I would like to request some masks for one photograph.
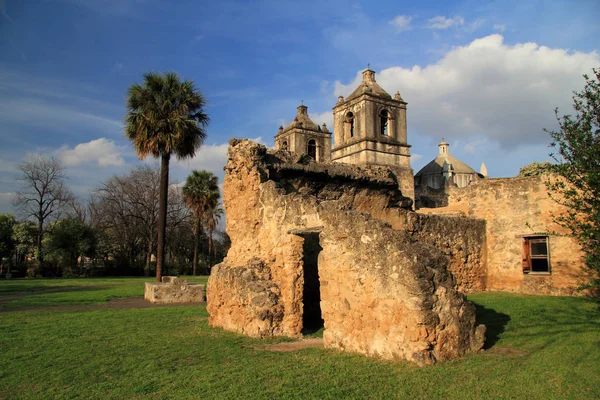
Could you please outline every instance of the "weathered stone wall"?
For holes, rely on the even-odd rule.
[[[448,205],[448,195],[445,187],[435,189],[427,185],[420,184],[422,185],[415,185],[415,209],[425,208],[429,208],[444,207]]]
[[[367,214],[356,211],[369,205],[383,209],[404,210],[412,205],[398,190],[397,177],[389,167],[353,166],[331,163],[301,163],[302,159],[285,152],[268,152],[264,147],[248,141],[232,140],[224,185],[224,203],[227,214],[227,228],[232,244],[225,261],[213,269],[208,284],[209,324],[253,336],[298,336],[302,330],[303,290],[303,232],[320,231],[321,252],[318,257],[322,316],[325,321],[324,346],[394,359],[401,358],[423,363],[455,357],[482,348],[484,327],[476,328],[474,309],[455,288],[454,277],[447,271],[448,257],[413,232],[395,230],[387,223],[374,220]]]
[[[433,246],[447,256],[448,260],[447,268],[451,271],[455,278],[458,290],[464,293],[480,292],[486,289],[487,268],[486,259],[486,229],[484,220],[473,218],[466,218],[463,213],[448,212],[444,215],[429,215],[412,212],[405,209],[390,207],[377,196],[360,196],[355,199],[353,208],[357,210],[368,214],[377,219],[388,223],[396,230],[407,231],[415,239]]]
[[[335,205],[324,204],[324,229],[321,236],[323,250],[319,262],[321,285],[322,311],[325,322],[324,339],[326,346],[391,359],[407,359],[421,364],[452,358],[481,348],[483,344],[485,327],[475,327],[475,310],[473,305],[465,301],[464,297],[454,289],[454,279],[447,269],[447,258],[432,246],[416,242],[408,232],[390,229],[388,224],[373,219],[366,214],[351,211],[335,212]]]
[[[467,216],[486,220],[487,252],[487,290],[508,291],[531,294],[544,294],[557,295],[576,294],[575,290],[581,274],[582,254],[575,240],[567,236],[565,231],[552,221],[552,214],[565,211],[562,207],[549,198],[544,182],[549,176],[538,176],[480,180],[475,184],[463,188],[449,188],[448,207],[418,211],[441,213],[451,210],[461,212]],[[550,273],[524,273],[522,267],[523,251],[522,247],[523,235],[546,234],[553,232],[558,234],[549,234]]]

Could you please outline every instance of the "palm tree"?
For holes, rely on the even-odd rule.
[[[186,182],[182,190],[182,194],[185,201],[188,206],[192,211],[195,217],[195,236],[193,266],[193,275],[196,275],[198,260],[198,249],[200,233],[203,223],[218,204],[220,196],[217,177],[213,174],[207,171],[201,171],[193,170],[186,180]],[[209,255],[211,248],[211,236],[209,233]]]
[[[148,154],[161,159],[160,187],[157,251],[156,280],[160,282],[165,258],[165,241],[170,157],[174,154],[179,159],[192,158],[206,137],[205,129],[209,121],[209,116],[203,111],[206,101],[201,92],[196,89],[192,81],[186,80],[182,82],[174,72],[168,72],[163,75],[155,73],[145,73],[143,84],[133,84],[128,88],[127,105],[128,112],[125,122],[125,136],[132,141],[139,158],[144,159]]]
[[[209,265],[212,266],[212,263],[216,257],[216,252],[212,240],[212,235],[218,223],[224,212],[224,211],[217,203],[210,211],[207,216],[207,220],[206,223],[208,231],[208,245]]]

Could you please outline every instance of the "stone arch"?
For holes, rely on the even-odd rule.
[[[380,110],[379,115],[379,133],[384,136],[390,136],[390,120],[391,120],[389,111],[385,108],[384,108]]]
[[[307,152],[308,156],[312,157],[315,161],[319,161],[317,159],[317,143],[315,139],[309,139],[307,143]]]
[[[355,136],[355,118],[354,114],[350,111],[345,114],[345,119],[344,117],[346,135],[344,136],[347,138],[351,138]]]

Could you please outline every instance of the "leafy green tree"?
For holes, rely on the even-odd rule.
[[[25,269],[25,264],[28,258],[35,254],[37,242],[38,228],[35,223],[26,220],[24,221],[16,222],[13,227],[13,237],[14,248],[13,259],[15,267],[19,269]],[[37,271],[34,269],[27,271],[27,275],[36,275]]]
[[[14,248],[14,243],[13,234],[14,226],[16,222],[14,218],[11,214],[0,214],[0,274],[4,273],[3,272],[3,259],[11,256]]]
[[[182,190],[183,198],[187,205],[193,212],[195,219],[195,236],[193,264],[193,275],[196,275],[198,262],[198,249],[202,226],[210,214],[211,220],[213,211],[217,205],[220,195],[218,184],[218,178],[210,172],[193,170],[187,178]],[[209,255],[211,248],[210,248],[212,241],[210,232],[208,236],[209,246]]]
[[[577,240],[586,254],[585,264],[592,277],[582,288],[600,290],[600,81],[600,69],[593,69],[595,79],[585,75],[586,84],[583,91],[575,92],[573,96],[575,115],[559,116],[558,110],[555,111],[560,127],[559,131],[547,131],[553,139],[551,146],[557,151],[550,154],[556,162],[552,169],[560,178],[546,183],[553,199],[567,208],[566,213],[554,216],[557,223],[570,231]]]
[[[62,267],[63,274],[72,275],[77,274],[77,268],[79,265],[79,276],[83,275],[83,257],[93,257],[96,251],[97,239],[93,229],[78,218],[67,218],[54,222],[47,236],[46,245],[49,257],[54,258],[58,266]],[[80,257],[82,262],[79,264]]]
[[[154,73],[146,73],[142,84],[133,84],[128,88],[127,105],[128,113],[126,117],[125,136],[132,141],[140,159],[150,155],[161,158],[160,191],[157,249],[156,279],[160,281],[165,258],[165,242],[170,155],[181,159],[193,157],[207,135],[205,130],[210,118],[204,111],[206,101],[201,92],[196,89],[192,81],[186,80],[182,82],[175,73],[169,72],[163,75]]]

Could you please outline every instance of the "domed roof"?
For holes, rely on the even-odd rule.
[[[315,131],[321,131],[320,127],[316,124],[309,118],[307,110],[307,106],[301,105],[297,107],[298,112],[296,116],[292,122],[285,128],[284,128],[282,132],[286,132],[294,128],[298,128],[303,129]]]
[[[368,69],[363,72],[363,80],[359,86],[346,98],[346,101],[351,100],[360,96],[364,94],[369,94],[371,95],[388,99],[392,99],[392,96],[387,93],[375,80],[375,71]]]
[[[443,141],[438,145],[439,149],[439,153],[437,157],[416,173],[415,177],[431,175],[441,175],[444,169],[444,165],[450,165],[455,174],[479,174],[465,163],[459,160],[450,154],[448,150],[449,148],[449,144]]]

